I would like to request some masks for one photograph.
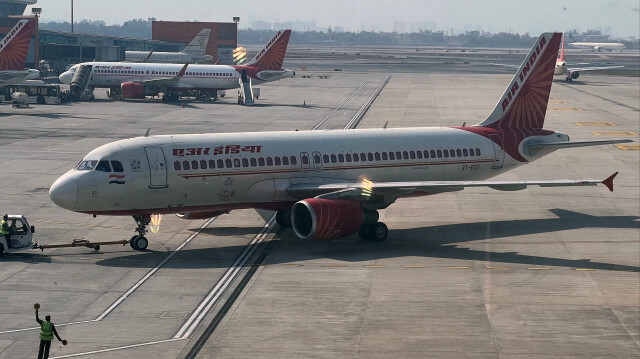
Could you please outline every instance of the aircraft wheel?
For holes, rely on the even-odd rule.
[[[130,244],[133,249],[139,251],[143,251],[147,249],[148,245],[148,241],[145,236],[137,237],[139,236],[134,236],[131,241]]]
[[[133,235],[135,236],[132,236],[129,242],[129,243],[131,247],[131,248],[136,249],[134,246],[134,244],[136,240],[138,237],[138,235]]]
[[[93,249],[96,251],[99,251],[100,250],[100,246],[98,245],[94,245]]]
[[[359,232],[360,237],[365,240],[376,242],[382,242],[386,240],[388,235],[388,227],[384,223],[380,222],[375,222],[375,223],[362,227]]]

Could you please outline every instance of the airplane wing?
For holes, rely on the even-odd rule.
[[[16,79],[25,79],[28,75],[28,71],[0,71],[0,82],[5,82],[12,81]]]
[[[134,81],[132,82],[143,84],[146,86],[158,88],[163,88],[175,86],[177,85],[180,79],[185,74],[188,64],[185,64],[178,73],[177,75],[171,78],[160,78],[144,80]]]
[[[592,67],[573,67],[567,68],[567,72],[572,72],[579,71],[577,72],[591,71],[604,70],[618,68],[622,68],[626,66],[594,66]]]
[[[366,180],[360,182],[319,184],[293,184],[285,190],[291,197],[302,199],[312,197],[330,199],[355,199],[365,202],[370,201],[391,204],[398,198],[415,195],[424,195],[458,191],[471,187],[488,187],[496,190],[507,191],[513,191],[525,189],[529,186],[552,187],[577,186],[594,186],[602,183],[613,192],[613,180],[619,172],[616,172],[604,180],[538,180],[516,181],[437,181],[415,182],[373,182]]]

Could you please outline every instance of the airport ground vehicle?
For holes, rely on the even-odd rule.
[[[33,235],[35,231],[35,226],[30,226],[26,218],[22,215],[8,215],[7,223],[9,226],[11,235],[10,238],[10,242],[9,244],[4,236],[0,236],[0,255],[4,252],[10,252],[18,250],[33,248]]]
[[[24,84],[17,84],[5,86],[3,89],[3,94],[6,101],[14,100],[12,97],[15,92],[25,93],[27,97],[28,103],[47,104],[60,104],[62,101],[62,93],[59,85],[55,84],[34,83],[30,84],[22,83]]]
[[[12,106],[13,108],[28,107],[29,107],[28,95],[26,93],[22,92],[14,92],[15,93],[12,93],[10,99],[11,97]]]

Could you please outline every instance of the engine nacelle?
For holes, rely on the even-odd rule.
[[[158,94],[158,92],[154,90],[147,88],[143,84],[134,82],[125,82],[121,84],[121,90],[122,98],[124,99],[128,98],[133,99],[143,99],[147,96],[153,96]]]
[[[228,211],[210,211],[208,212],[196,212],[176,213],[176,214],[179,218],[184,219],[194,220],[201,219],[206,219],[229,213]]]
[[[297,236],[303,239],[310,239],[320,241],[335,240],[352,234],[358,232],[362,225],[364,217],[363,211],[358,201],[353,200],[335,199],[328,199],[310,198],[298,202],[293,205],[291,212],[291,220],[292,228]]]
[[[577,71],[573,71],[575,72],[571,72],[570,77],[573,79],[577,79],[579,76],[579,72]]]

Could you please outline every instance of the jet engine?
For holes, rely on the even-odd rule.
[[[153,96],[159,93],[155,90],[147,87],[140,83],[134,82],[125,82],[121,84],[121,93],[123,99],[129,98],[134,99],[143,99],[147,96]]]
[[[178,213],[175,215],[182,219],[196,220],[199,219],[206,219],[229,213],[229,211],[210,211],[206,212],[192,212]]]
[[[328,199],[310,198],[298,202],[293,205],[291,212],[291,222],[292,228],[297,236],[303,239],[310,239],[320,241],[325,241],[338,239],[352,234],[358,232],[363,223],[364,217],[364,213],[358,201],[341,199]]]

